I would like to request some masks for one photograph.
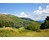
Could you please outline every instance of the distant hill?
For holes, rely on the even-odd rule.
[[[13,28],[18,27],[24,27],[28,25],[32,22],[38,23],[37,22],[32,20],[33,19],[27,18],[20,18],[16,16],[7,14],[0,14],[0,27],[4,27],[2,26],[9,27],[15,27]]]
[[[33,20],[29,18],[21,17],[21,19],[32,21],[33,21]]]
[[[38,20],[40,21],[36,21],[41,24],[44,23],[44,20]]]

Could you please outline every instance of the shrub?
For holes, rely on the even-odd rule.
[[[40,26],[38,23],[34,22],[33,22],[24,28],[26,28],[26,29],[35,31],[39,30]]]

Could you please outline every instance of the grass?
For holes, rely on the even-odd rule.
[[[24,29],[25,28],[20,28],[18,29],[6,27],[7,28],[0,28],[0,37],[49,37],[49,29],[40,30],[42,31],[40,32],[32,31]]]

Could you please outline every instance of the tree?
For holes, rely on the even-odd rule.
[[[44,23],[41,24],[40,29],[48,29],[49,27],[49,16],[47,16],[47,17],[44,22]]]
[[[35,31],[39,30],[40,26],[38,23],[34,22],[30,23],[27,27],[24,28]]]
[[[40,29],[47,29],[47,25],[46,27],[45,23],[42,23],[40,27]]]

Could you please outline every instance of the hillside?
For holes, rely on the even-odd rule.
[[[0,14],[0,27],[5,26],[5,27],[9,26],[7,27],[16,26],[17,24],[18,23],[22,20],[21,19],[15,16],[11,15]]]
[[[37,22],[41,24],[44,23],[44,20],[38,20]]]
[[[21,17],[21,19],[32,21],[35,21],[29,18]]]
[[[0,27],[15,27],[13,28],[19,27],[17,28],[22,27],[24,27],[28,25],[32,22],[38,23],[29,19],[25,20],[27,19],[23,19],[13,15],[1,14],[0,15]]]

